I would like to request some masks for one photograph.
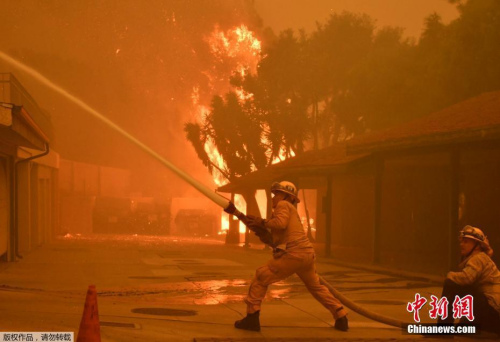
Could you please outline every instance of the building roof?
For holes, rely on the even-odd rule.
[[[447,144],[481,140],[500,139],[500,91],[483,94],[456,104],[424,117],[385,130],[363,135],[349,141],[344,145],[337,145],[320,150],[310,151],[260,170],[253,172],[219,188],[219,192],[230,192],[245,188],[267,188],[272,181],[287,179],[307,175],[323,175],[345,169],[345,166],[357,160],[363,159],[375,151]]]
[[[240,189],[247,188],[255,189],[266,188],[274,181],[286,179],[294,179],[303,176],[312,176],[323,175],[337,171],[342,171],[346,165],[352,162],[364,158],[370,154],[358,154],[346,156],[345,151],[345,145],[336,145],[319,150],[307,151],[297,156],[285,160],[281,162],[253,172],[237,179],[219,188],[218,191],[223,192],[236,192]]]
[[[51,131],[50,118],[38,106],[29,94],[22,86],[13,75],[6,73],[0,73],[0,101],[4,105],[10,106],[9,109],[2,107],[0,114],[0,137],[3,142],[12,145],[23,146],[41,150],[45,150],[45,145],[50,139],[48,135]]]
[[[360,136],[348,142],[347,147],[348,154],[364,152],[365,153],[377,150],[397,149],[413,147],[428,146],[481,140],[500,139],[500,91],[495,91],[482,94],[478,96],[461,102],[429,115],[385,130]]]

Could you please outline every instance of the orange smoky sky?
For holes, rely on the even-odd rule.
[[[340,0],[334,1],[270,0],[160,0],[140,1],[134,0],[76,1],[54,0],[17,0],[13,1],[0,1],[0,49],[38,71],[129,131],[175,164],[206,184],[215,187],[211,177],[196,155],[183,130],[184,124],[198,118],[192,102],[193,89],[197,89],[201,101],[208,106],[212,96],[228,91],[228,72],[218,78],[227,87],[214,87],[214,70],[220,68],[207,43],[207,37],[217,28],[222,31],[244,24],[251,30],[258,32],[269,25],[276,33],[286,28],[314,30],[316,22],[324,22],[330,13],[346,11],[366,13],[376,20],[379,27],[386,25],[405,27],[407,35],[417,37],[421,31],[424,18],[435,11],[441,15],[446,23],[457,16],[456,8],[444,0]],[[197,193],[174,175],[117,135],[67,101],[10,66],[0,63],[0,72],[12,72],[41,106],[50,113],[54,130],[53,147],[63,158],[85,162],[133,169],[146,192],[166,191],[170,194]]]
[[[455,5],[450,4],[448,0],[311,0],[255,0],[255,8],[263,20],[265,26],[270,26],[276,33],[288,28],[297,29],[303,29],[308,33],[316,29],[316,22],[324,22],[331,13],[339,13],[346,11],[357,13],[366,13],[375,20],[378,28],[385,26],[396,26],[404,28],[406,36],[418,38],[423,28],[424,18],[433,13],[438,13],[446,24],[459,16]]]
[[[195,117],[191,99],[194,87],[199,88],[200,98],[207,103],[220,89],[210,89],[207,76],[214,64],[206,39],[217,26],[224,30],[246,23],[257,22],[257,17],[248,1],[151,0],[147,1],[125,0],[86,1],[42,0],[0,1],[0,33],[0,49],[31,67],[115,122],[179,167],[207,184],[212,179],[185,137],[183,129],[185,123]],[[0,72],[12,72],[43,109],[50,113],[54,130],[51,146],[64,158],[84,162],[132,169],[141,191],[148,193],[163,191],[175,195],[196,192],[170,172],[112,131],[65,99],[39,84],[28,76],[8,65],[0,63]]]

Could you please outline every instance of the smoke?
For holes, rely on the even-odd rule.
[[[244,23],[251,28],[259,27],[260,23],[250,1],[202,1],[196,0],[160,1],[110,0],[106,1],[20,0],[13,2],[1,2],[0,45],[2,50],[38,71],[104,114],[181,168],[208,185],[213,181],[184,137],[183,124],[194,117],[191,95],[195,86],[206,99],[217,92],[208,76],[217,61],[206,40],[215,29],[226,30]],[[63,98],[38,84],[27,76],[6,65],[0,64],[0,72],[13,72],[39,104],[51,114],[54,131],[53,147],[64,158],[105,165],[132,168],[136,187],[150,196],[160,192],[165,194],[196,193],[174,175],[145,155],[135,147]]]

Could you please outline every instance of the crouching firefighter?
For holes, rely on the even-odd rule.
[[[273,212],[272,217],[266,220],[259,217],[249,215],[245,217],[239,213],[246,225],[265,243],[273,247],[273,258],[265,265],[257,269],[249,288],[248,294],[245,299],[247,306],[247,316],[235,322],[235,328],[256,331],[260,331],[260,322],[259,318],[262,302],[266,294],[269,285],[280,281],[296,273],[304,283],[311,294],[326,308],[331,312],[335,321],[335,328],[342,331],[348,331],[347,314],[340,301],[333,296],[325,286],[320,283],[315,264],[315,253],[312,245],[308,239],[300,220],[296,207],[299,200],[297,196],[297,188],[290,182],[282,181],[271,186]]]
[[[459,324],[474,325],[480,331],[488,331],[500,335],[500,272],[492,259],[493,251],[486,236],[481,229],[467,225],[460,232],[459,238],[460,244],[461,262],[459,266],[460,271],[448,273],[444,283],[442,297],[446,297],[448,302],[448,316],[444,319],[438,318],[438,325],[450,324],[454,324],[454,315],[452,314],[457,296],[460,298],[468,295],[472,296],[473,303],[470,306],[470,313],[474,315],[472,322],[467,322],[464,316]]]

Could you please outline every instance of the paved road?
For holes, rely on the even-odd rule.
[[[87,237],[68,237],[59,239],[27,255],[19,262],[0,265],[0,331],[74,331],[76,336],[82,314],[88,285],[95,285],[98,293],[98,305],[102,341],[260,341],[401,340],[419,340],[422,336],[402,334],[400,330],[371,321],[353,312],[349,314],[350,331],[346,333],[332,329],[333,320],[328,311],[313,299],[297,277],[292,277],[271,287],[261,314],[262,331],[258,333],[237,330],[233,326],[234,321],[244,316],[245,308],[243,301],[255,268],[264,263],[270,256],[270,252],[257,248],[246,249],[238,246],[225,246],[222,241],[167,237],[121,236],[96,235]],[[382,274],[319,261],[317,270],[335,287],[357,303],[387,316],[407,321],[411,321],[412,315],[406,311],[406,304],[413,299],[416,292],[429,298],[431,294],[440,295],[439,286],[424,279]],[[427,323],[433,321],[424,314],[422,320]]]

